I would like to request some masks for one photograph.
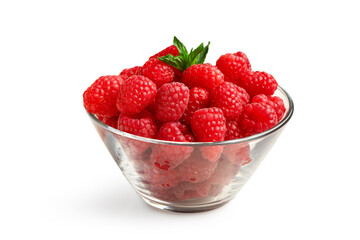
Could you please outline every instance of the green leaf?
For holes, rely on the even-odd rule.
[[[179,55],[181,55],[186,59],[188,56],[188,52],[186,48],[176,37],[175,35],[174,37],[173,44],[176,46],[179,52]]]
[[[199,54],[203,51],[204,51],[204,47],[202,42],[195,50],[190,52],[188,60],[189,60],[189,64],[191,64],[188,66],[194,65]]]
[[[196,64],[200,64],[204,63],[207,54],[209,50],[210,41],[206,47],[205,48],[203,43],[200,44],[194,51],[192,48],[189,54],[185,46],[174,36],[173,44],[175,45],[179,52],[179,56],[174,56],[170,54],[157,58],[161,61],[169,65],[178,69],[182,72],[192,65]]]
[[[208,44],[204,49],[197,57],[195,63],[196,64],[201,64],[199,63],[203,64],[205,60],[207,54],[209,50],[210,41],[209,43],[208,41]]]
[[[186,62],[183,58],[182,56],[174,56],[170,54],[167,55],[162,57],[157,58],[161,61],[169,65],[179,69],[180,71],[184,71],[186,68]]]

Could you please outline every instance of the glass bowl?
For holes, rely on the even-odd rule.
[[[286,91],[279,86],[275,94],[283,100],[286,109],[283,119],[274,127],[264,132],[245,138],[219,142],[194,142],[190,143],[166,141],[146,138],[130,134],[113,128],[103,123],[93,114],[88,114],[92,122],[113,158],[130,184],[144,201],[154,207],[165,210],[180,212],[197,212],[211,210],[219,207],[232,200],[252,175],[273,145],[292,116],[294,109],[293,101]],[[169,161],[177,162],[169,167]]]

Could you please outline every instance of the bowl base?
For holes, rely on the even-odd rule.
[[[224,199],[220,201],[213,202],[204,204],[198,204],[194,205],[190,204],[178,203],[170,202],[172,203],[163,202],[159,202],[152,199],[147,198],[143,196],[141,196],[141,197],[146,203],[155,208],[159,209],[173,212],[186,213],[192,213],[203,212],[213,210],[218,208],[224,205],[230,201],[233,199]]]

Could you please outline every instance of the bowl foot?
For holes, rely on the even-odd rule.
[[[233,199],[223,199],[218,201],[207,203],[190,203],[192,202],[187,203],[186,201],[177,203],[175,202],[168,202],[158,201],[141,196],[144,201],[151,206],[158,209],[174,212],[187,213],[192,213],[203,212],[213,210],[218,208],[224,205]]]

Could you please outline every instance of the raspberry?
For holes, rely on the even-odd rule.
[[[234,85],[237,90],[237,91],[241,93],[240,96],[240,97],[242,101],[242,102],[247,103],[251,102],[250,101],[250,96],[246,91],[245,89],[235,84],[236,85]]]
[[[251,161],[250,154],[250,148],[248,143],[244,142],[244,143],[233,144],[225,146],[223,153],[224,158],[236,165],[241,166],[242,166],[249,163]]]
[[[238,118],[242,110],[244,105],[248,102],[249,96],[244,90],[238,91],[240,87],[230,82],[223,82],[215,87],[211,94],[211,106],[220,108],[223,112],[226,119],[229,120],[233,120]]]
[[[236,82],[244,72],[249,71],[251,68],[250,63],[248,59],[245,54],[239,52],[235,54],[228,53],[223,55],[217,60],[216,65],[219,70],[224,74],[225,81],[236,83]],[[244,58],[244,54],[245,56],[247,58]]]
[[[175,121],[177,122],[167,122],[162,125],[158,132],[157,137],[158,139],[163,140],[181,142],[186,142],[187,140],[186,136],[188,135],[192,135],[189,129],[184,125],[179,122]]]
[[[189,158],[182,163],[178,168],[181,180],[196,183],[201,182],[209,178],[214,171],[217,165],[217,162],[211,162],[202,158],[200,155],[195,153]]]
[[[117,128],[118,120],[118,116],[110,117],[106,117],[98,116],[98,119],[105,124],[111,127],[116,128]]]
[[[192,116],[195,111],[199,109],[208,107],[209,106],[210,94],[206,89],[198,87],[195,87],[190,89],[190,95],[188,104],[180,120],[182,122],[185,124],[190,125],[190,121]]]
[[[118,75],[120,76],[125,80],[134,75],[142,75],[142,67],[140,66],[134,66],[136,67],[128,68],[127,68],[121,71],[122,72]]]
[[[253,96],[253,98],[251,99],[251,103],[262,103],[260,102],[271,105],[273,108],[274,106],[273,102],[270,101],[268,97],[264,94],[260,94]]]
[[[237,173],[240,167],[222,158],[220,158],[218,162],[217,166],[213,173],[207,181],[214,185],[226,185],[230,183]]]
[[[276,125],[278,123],[278,119],[275,110],[270,105],[263,103],[252,103],[246,105],[242,114],[240,118],[240,124],[247,137],[254,134],[260,133],[269,129]]]
[[[171,45],[158,53],[150,57],[149,59],[153,58],[157,58],[165,56],[169,54],[173,55],[174,56],[178,56],[179,54],[179,52],[176,46],[175,45]],[[174,81],[180,81],[182,77],[182,72],[178,69],[174,67],[171,66],[171,69],[174,71],[175,75]]]
[[[127,115],[131,115],[139,113],[143,110],[154,101],[156,94],[156,85],[152,81],[145,77],[136,75],[131,77],[124,81],[120,88],[120,92],[118,96],[117,103],[117,107],[119,111],[123,114]]]
[[[119,112],[116,106],[117,97],[120,89],[120,85],[122,84],[123,80],[120,76],[112,75],[104,76],[99,78],[89,87],[87,89],[83,94],[83,103],[86,110],[90,113],[105,117],[111,117],[119,115]]]
[[[139,136],[150,138],[154,138],[156,134],[156,125],[154,119],[154,117],[149,112],[145,110],[139,114],[129,117],[125,115],[121,114],[119,117],[118,122],[118,129],[125,132],[133,134]]]
[[[193,199],[202,198],[207,196],[212,185],[205,181],[206,182],[197,183],[183,182],[181,183],[173,189],[173,194],[174,192],[175,197],[181,200],[186,200]]]
[[[208,195],[214,197],[215,197],[221,194],[222,191],[224,187],[223,185],[216,185],[218,184],[214,185],[212,184],[210,189],[209,190]]]
[[[244,59],[246,63],[246,68],[249,72],[250,71],[252,70],[250,62],[246,54],[240,51],[238,51],[238,52],[233,55],[235,55]]]
[[[238,121],[233,120],[231,121],[227,121],[226,123],[226,127],[227,131],[226,132],[224,141],[225,140],[230,140],[237,139],[245,137],[245,136],[240,125]]]
[[[125,132],[143,137],[150,138],[154,138],[156,134],[156,129],[157,129],[154,118],[149,112],[145,110],[139,114],[129,117],[125,115],[121,114],[118,120],[118,129]],[[127,146],[129,154],[140,154],[146,150],[149,146],[149,143],[138,140],[132,139],[124,138],[123,143]]]
[[[209,160],[207,161],[213,162],[217,161],[221,155],[224,147],[222,146],[201,146],[203,147],[199,147],[201,154],[203,158]]]
[[[223,141],[225,137],[226,129],[226,122],[225,118],[221,109],[213,107],[214,108],[205,108],[197,110],[193,115],[191,119],[191,127],[193,132],[195,136],[199,142],[210,142]],[[199,147],[202,155],[204,158],[212,162],[216,161],[220,156],[223,150],[223,146],[205,146],[203,147]]]
[[[179,54],[179,52],[177,48],[175,47],[177,46],[172,45],[164,49],[158,53],[150,57],[149,59],[154,58],[162,57],[167,55],[170,54],[174,56],[178,56]]]
[[[185,135],[186,140],[189,142],[196,142],[196,141],[195,137],[191,134],[186,134],[188,135]]]
[[[252,103],[257,102],[262,102],[268,104],[273,107],[277,115],[279,121],[281,120],[286,110],[284,104],[283,100],[280,97],[276,96],[267,96],[263,94],[261,94],[254,96],[252,99]]]
[[[175,168],[191,155],[192,150],[193,152],[193,147],[187,146],[167,145],[159,144],[153,146],[153,151],[151,155],[151,161],[154,166],[165,171]],[[173,141],[178,142],[187,142],[189,138],[189,140],[193,140],[194,138],[188,128],[184,125],[179,122],[167,122],[162,125],[158,131],[157,138],[161,140]]]
[[[269,96],[269,98],[274,104],[274,110],[275,110],[279,121],[281,120],[286,110],[283,100],[280,97],[276,96]]]
[[[151,58],[143,65],[142,72],[143,70],[143,75],[151,80],[156,84],[157,88],[161,87],[163,84],[171,82],[174,80],[175,75],[174,71],[171,66],[167,65],[167,64],[160,61],[159,59],[155,58]]]
[[[180,119],[184,112],[189,100],[189,90],[183,83],[175,82],[167,83],[159,88],[156,96],[155,105],[155,114],[158,120],[165,121],[176,121]]]
[[[177,185],[180,181],[179,174],[177,169],[173,169],[166,172],[162,171],[158,171],[157,169],[151,167],[147,167],[144,171],[144,177],[150,184],[159,189],[168,189]]]
[[[214,107],[210,108],[205,108],[197,110],[193,115],[191,119],[191,126],[192,130],[198,141],[203,142],[210,142],[223,141],[225,136],[226,130],[226,122],[225,118],[221,109]]]
[[[221,72],[217,67],[210,64],[195,64],[186,69],[183,73],[182,78],[182,82],[184,83],[191,88],[192,87],[202,87],[208,89],[206,90],[211,90],[224,81],[224,76]]]
[[[241,76],[236,83],[238,85],[246,90],[251,97],[252,97],[258,94],[272,95],[274,93],[278,86],[277,82],[272,75],[269,74],[265,72],[256,71],[254,72],[248,71],[241,75]]]

